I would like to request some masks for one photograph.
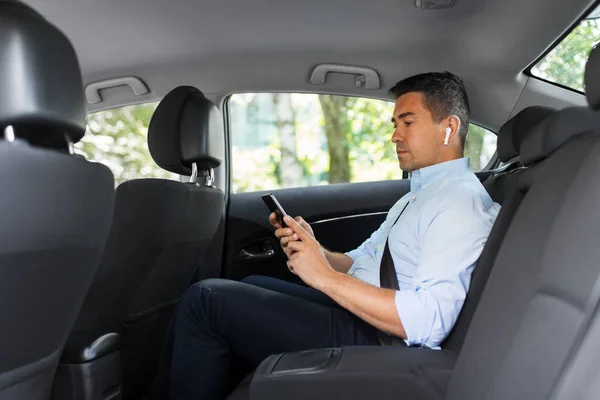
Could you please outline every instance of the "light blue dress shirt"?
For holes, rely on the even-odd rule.
[[[469,170],[469,158],[462,158],[427,167],[413,172],[411,176],[411,191],[400,199],[390,210],[384,223],[358,248],[347,253],[353,260],[353,265],[347,273],[365,282],[379,287],[379,270],[386,240],[389,233],[389,246],[394,263],[400,290],[395,293],[396,308],[407,335],[406,344],[410,346],[417,345],[437,349],[454,326],[465,299],[474,266],[480,255],[500,208],[490,197],[476,176]],[[393,224],[408,201],[408,206],[396,224]]]

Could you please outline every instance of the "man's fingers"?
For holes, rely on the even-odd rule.
[[[305,241],[312,239],[312,236],[309,235],[303,227],[298,224],[294,219],[289,216],[285,216],[284,221],[288,226],[290,228],[297,234],[300,240]]]
[[[297,275],[297,274],[294,269],[292,264],[289,260],[287,263],[287,265],[289,270],[296,275]]]
[[[304,250],[305,246],[305,245],[303,242],[299,241],[289,241],[287,244],[287,248],[293,251],[300,251]]]
[[[269,216],[269,221],[271,225],[278,229],[282,228],[278,221],[275,213],[271,213]]]
[[[284,237],[291,236],[295,233],[294,232],[292,229],[288,228],[280,228],[275,231],[275,236],[280,239]]]
[[[280,243],[282,246],[286,246],[290,241],[297,241],[298,239],[298,235],[296,234],[291,235],[293,236],[285,236],[280,239]]]

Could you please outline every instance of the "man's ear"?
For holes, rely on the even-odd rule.
[[[459,132],[461,128],[461,121],[455,114],[445,119],[444,124],[444,133],[448,132],[448,128],[450,128],[450,132],[448,136],[448,143],[452,143],[457,140],[459,140]]]

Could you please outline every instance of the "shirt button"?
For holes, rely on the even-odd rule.
[[[416,196],[413,196],[412,199],[412,201],[415,201],[416,200]]]

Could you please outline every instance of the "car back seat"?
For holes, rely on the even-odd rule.
[[[534,106],[524,109],[506,123],[500,130],[498,141],[498,150],[500,159],[504,162],[514,161],[517,166],[492,176],[485,181],[484,185],[491,193],[496,201],[501,203],[506,202],[498,217],[472,276],[471,285],[462,310],[452,331],[442,346],[443,350],[437,353],[450,353],[443,355],[438,355],[445,366],[451,365],[460,351],[472,319],[493,265],[501,243],[510,223],[518,208],[518,204],[511,200],[511,192],[516,191],[518,178],[530,165],[522,165],[518,163],[520,145],[524,138],[532,131],[535,126],[543,121],[549,116],[555,114],[557,110],[545,107]],[[244,398],[244,386],[251,384],[248,376],[242,383],[240,388],[230,398]],[[411,348],[407,354],[396,354],[396,358],[413,362],[414,356]],[[386,349],[390,351],[407,351],[407,349]]]
[[[595,111],[588,108],[572,108],[563,110],[541,122],[523,141],[521,148],[521,162],[525,165],[537,165],[524,171],[519,178],[517,189],[511,192],[505,203],[518,208],[502,242],[491,274],[454,368],[445,363],[434,363],[431,350],[422,352],[429,357],[428,363],[416,362],[395,363],[395,357],[407,349],[384,348],[388,352],[368,351],[360,355],[361,348],[343,348],[327,356],[334,359],[314,368],[306,375],[307,365],[295,374],[293,357],[306,361],[306,352],[270,356],[258,367],[250,386],[251,398],[272,398],[276,394],[290,399],[331,396],[344,397],[348,399],[359,398],[367,393],[377,398],[484,399],[543,399],[548,398],[571,352],[577,349],[577,344],[588,328],[586,309],[597,306],[597,282],[600,277],[600,248],[597,243],[600,232],[600,173],[600,84],[597,76],[586,73],[587,98]],[[599,71],[598,57],[592,56],[586,71]]]

